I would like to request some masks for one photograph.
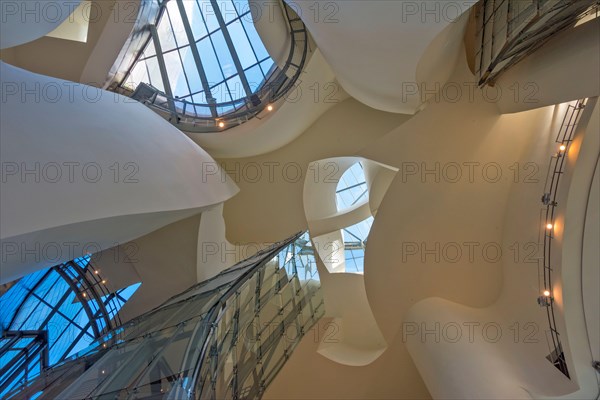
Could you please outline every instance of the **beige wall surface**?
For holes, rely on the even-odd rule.
[[[307,176],[312,178],[325,179],[307,168],[310,162],[331,157],[354,155],[365,146],[388,132],[408,119],[407,115],[380,112],[363,105],[355,100],[349,99],[334,106],[321,117],[297,139],[288,145],[273,152],[252,158],[218,160],[221,165],[240,188],[240,193],[225,204],[224,214],[227,227],[227,238],[231,243],[258,242],[271,242],[280,240],[294,233],[307,228],[302,202],[304,181]]]

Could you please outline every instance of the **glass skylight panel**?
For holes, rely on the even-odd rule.
[[[257,58],[257,59],[261,61],[265,59],[270,57],[261,39],[256,30],[251,14],[246,14],[244,17],[240,18]]]
[[[361,163],[356,163],[346,171],[341,177],[336,190],[336,202],[338,211],[344,210],[362,202],[368,200],[368,189],[363,167]]]
[[[168,13],[164,13],[157,26],[157,32],[159,36],[160,40],[160,45],[162,52],[167,52],[176,48],[177,44],[175,40],[175,36],[171,27],[170,21],[169,20]],[[153,43],[150,45],[154,45]]]
[[[226,24],[235,19],[238,18],[238,13],[232,1],[230,0],[217,0],[217,4],[220,12]],[[235,0],[236,2],[239,0]]]
[[[252,46],[251,46],[241,21],[238,19],[230,24],[228,27],[229,32],[231,36],[237,53],[240,59],[241,64],[243,69],[250,67],[258,62],[254,53]]]
[[[260,89],[274,64],[260,39],[253,22],[248,0],[170,0],[165,3],[165,9],[160,17],[156,27],[156,35],[149,39],[141,55],[134,64],[122,84],[133,91],[141,82],[149,84],[165,94],[167,88],[178,99],[208,106],[208,110],[200,110],[192,106],[186,107],[186,113],[202,115],[219,115],[234,111],[234,107],[220,107],[218,103],[236,101],[240,99],[248,102],[250,96]],[[164,82],[157,58],[147,58],[155,55],[155,45],[154,41],[157,36],[162,53],[156,57],[163,58],[168,82]],[[202,91],[208,94],[200,97],[194,95]],[[182,109],[182,104],[175,104],[178,110]]]

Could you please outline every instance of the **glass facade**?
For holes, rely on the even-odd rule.
[[[71,399],[190,399],[259,398],[281,368],[302,337],[325,312],[316,269],[306,268],[314,263],[314,257],[306,246],[306,237],[299,234],[269,248],[225,271],[214,278],[201,283],[170,299],[159,307],[127,323],[103,336],[72,360],[49,370],[21,391],[9,394],[8,398]]]
[[[2,331],[0,338],[0,396],[40,374],[42,368],[57,364],[87,347],[96,339],[119,323],[118,312],[139,286],[139,283],[111,293],[106,288],[102,279],[90,263],[90,255],[46,270],[38,271],[21,279],[0,297],[0,320]]]

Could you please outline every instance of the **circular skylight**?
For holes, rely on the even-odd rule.
[[[195,114],[214,117],[229,113],[259,90],[275,66],[255,28],[248,0],[170,0],[163,5],[163,10],[155,27],[151,27],[152,34],[141,55],[136,61],[125,79],[124,86],[134,90],[140,83],[148,84],[175,100],[177,109],[185,106]]]

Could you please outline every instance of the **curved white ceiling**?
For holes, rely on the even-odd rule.
[[[71,15],[82,0],[51,1],[31,0],[15,0],[13,1],[2,1],[0,5],[2,17],[2,22],[0,25],[0,49],[8,48],[29,42],[44,36],[52,31]]]
[[[156,113],[136,101],[92,87],[36,74],[2,63],[0,67],[3,99],[0,115],[0,156],[2,160],[2,178],[0,194],[0,237],[3,246],[11,243],[28,249],[43,248],[50,240],[62,250],[64,242],[85,240],[97,244],[89,250],[95,252],[152,231],[162,226],[200,211],[204,207],[220,203],[232,197],[238,190],[208,154]],[[35,258],[15,256],[9,260],[4,257],[1,266],[2,281],[21,276],[23,268],[42,268],[72,259],[66,250],[62,257],[50,260],[42,254]]]
[[[298,137],[324,113],[329,109],[346,98],[347,94],[340,88],[331,69],[318,50],[315,50],[297,84],[290,92],[276,103],[272,112],[264,111],[256,118],[223,132],[213,133],[187,133],[191,138],[214,157],[221,158],[250,157],[270,152],[282,147],[291,142]]]
[[[412,114],[423,101],[418,93],[413,93],[419,84],[417,70],[423,67],[427,75],[447,78],[452,71],[461,45],[466,18],[454,23],[457,18],[465,13],[475,1],[452,2],[440,1],[337,0],[333,1],[314,1],[288,2],[301,16],[326,60],[331,66],[342,87],[352,96],[369,106],[383,111]],[[426,57],[429,65],[419,66],[420,61],[436,37],[450,25],[450,30],[444,32],[445,39],[436,41],[434,52]]]

